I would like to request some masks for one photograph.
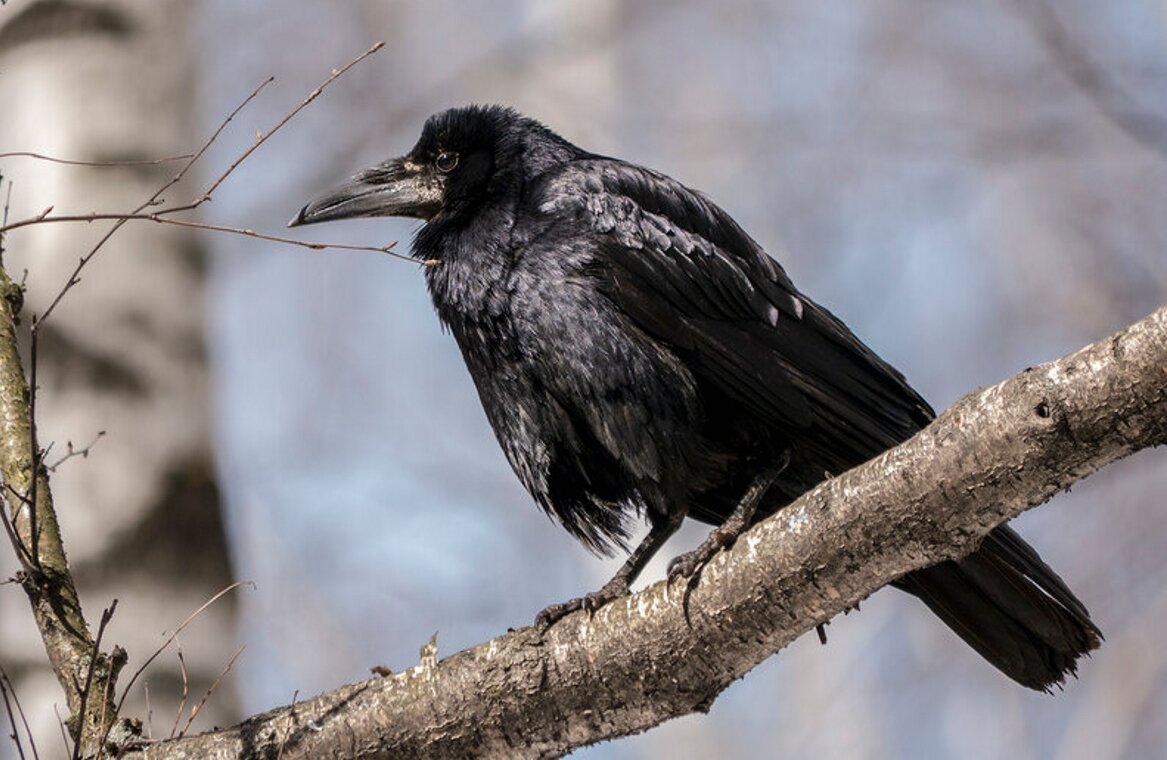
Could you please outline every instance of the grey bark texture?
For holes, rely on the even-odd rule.
[[[524,628],[436,662],[429,658],[403,673],[373,679],[260,715],[230,729],[140,748],[134,756],[145,758],[474,757],[556,757],[582,745],[642,731],[673,717],[707,709],[723,689],[784,646],[908,571],[969,552],[991,528],[1046,500],[1092,472],[1137,450],[1167,444],[1167,310],[1165,306],[1136,324],[1064,358],[1025,371],[997,385],[968,394],[912,439],[866,464],[826,482],[744,535],[734,548],[713,560],[690,595],[663,582],[602,608],[591,617],[578,612],[543,633]]]

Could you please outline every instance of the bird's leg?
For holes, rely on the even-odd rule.
[[[739,536],[750,527],[757,508],[768,489],[790,463],[790,451],[786,450],[778,464],[767,468],[756,476],[727,520],[710,532],[707,538],[694,550],[673,559],[668,566],[668,578],[670,582],[680,577],[688,577],[689,588],[695,585],[705,564],[723,549],[731,547]]]
[[[601,588],[582,597],[549,606],[540,612],[535,619],[535,626],[544,629],[571,613],[581,609],[593,612],[608,603],[628,594],[632,583],[655,553],[679,528],[685,516],[683,511],[660,518],[653,517],[650,531],[637,546],[614,576]]]

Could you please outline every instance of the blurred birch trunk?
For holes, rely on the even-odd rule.
[[[41,446],[52,447],[45,461],[51,465],[73,446],[81,449],[106,430],[87,458],[73,457],[50,475],[66,545],[90,623],[116,595],[121,603],[104,640],[124,646],[131,653],[126,679],[183,619],[230,580],[210,458],[208,397],[203,322],[203,252],[192,232],[158,224],[132,223],[125,225],[98,254],[40,331],[37,412]],[[100,162],[150,159],[193,151],[203,139],[196,128],[190,4],[177,0],[10,0],[0,13],[0,152],[26,150],[68,159]],[[175,173],[179,163],[91,168],[9,157],[0,161],[0,170],[12,184],[10,219],[33,215],[51,205],[59,212],[130,212]],[[0,586],[0,662],[11,675],[43,757],[58,756],[60,733],[52,704],[64,704],[19,586]],[[26,316],[44,313],[76,265],[112,224],[106,223],[37,225],[16,231],[6,239],[6,264],[17,279],[27,270]],[[229,604],[212,609],[183,640],[190,704],[195,704],[233,651],[233,614]],[[184,685],[178,661],[168,652],[147,675],[157,735],[169,733]],[[218,724],[232,718],[234,697],[222,686],[203,712]],[[146,717],[141,680],[125,714]],[[0,552],[0,575],[10,577],[16,561],[8,549]],[[184,200],[199,188],[179,185],[167,201]],[[2,741],[0,757],[15,751],[12,743]]]

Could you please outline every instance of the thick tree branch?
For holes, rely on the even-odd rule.
[[[722,690],[779,649],[904,573],[971,551],[988,531],[1107,464],[1140,449],[1167,443],[1167,306],[1113,336],[1059,360],[1026,371],[998,385],[968,394],[916,437],[864,465],[824,483],[742,537],[735,548],[712,561],[685,606],[680,582],[670,589],[663,582],[603,608],[590,618],[582,612],[568,617],[542,635],[527,628],[392,677],[377,678],[261,715],[230,729],[139,748],[143,758],[374,757],[550,757],[587,744],[644,730],[672,717],[707,709]]]

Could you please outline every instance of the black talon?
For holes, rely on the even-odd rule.
[[[702,569],[718,552],[732,547],[739,536],[749,528],[759,504],[773,482],[789,463],[790,455],[788,450],[776,466],[765,470],[755,478],[726,522],[713,530],[695,550],[675,557],[669,564],[667,573],[670,582],[682,577],[688,577],[687,590],[697,586]]]

